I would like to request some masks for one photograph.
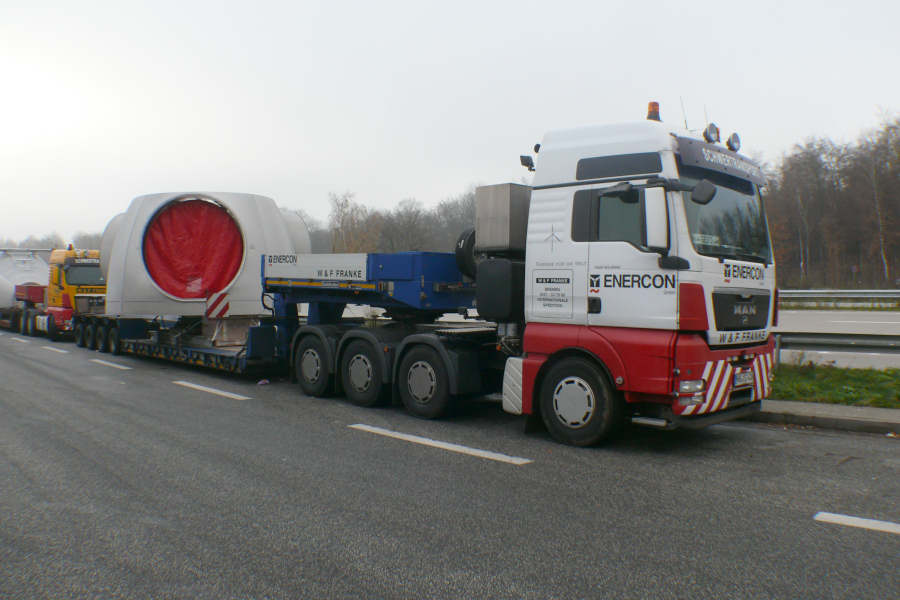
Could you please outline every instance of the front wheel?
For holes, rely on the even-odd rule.
[[[437,418],[445,414],[450,404],[449,381],[446,366],[438,353],[431,347],[422,345],[411,349],[404,357],[399,367],[397,383],[401,400],[409,412],[418,417],[430,419]]]
[[[611,387],[606,377],[594,363],[584,358],[565,358],[550,368],[541,386],[539,403],[543,420],[550,433],[557,441],[576,446],[589,446],[608,438],[618,430],[622,422],[624,410],[621,398]]]
[[[295,375],[302,390],[305,394],[315,397],[322,397],[328,395],[331,389],[331,378],[328,371],[325,347],[319,338],[313,335],[308,335],[300,341],[295,352],[294,363]]]
[[[47,336],[50,341],[56,341],[60,338],[58,332],[54,318],[52,314],[47,314]]]

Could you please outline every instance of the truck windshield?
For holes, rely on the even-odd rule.
[[[105,281],[99,266],[95,265],[81,265],[77,266],[69,266],[65,272],[66,282],[71,285],[88,286],[101,286],[105,285]]]
[[[716,194],[708,204],[704,205],[692,201],[690,192],[683,192],[683,200],[692,242],[697,252],[704,255],[770,264],[772,255],[764,209],[756,186],[749,181],[699,168],[680,166],[680,181],[692,187],[704,178],[717,186]]]

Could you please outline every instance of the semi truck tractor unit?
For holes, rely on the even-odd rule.
[[[272,199],[259,195],[214,192],[181,192],[144,195],[133,200],[126,211],[112,218],[104,231],[101,243],[101,269],[108,283],[103,312],[79,315],[74,323],[76,344],[105,352],[134,354],[235,372],[275,366],[283,361],[274,344],[272,327],[258,327],[272,322],[262,304],[259,271],[260,256],[276,250],[300,254],[310,251],[309,231],[298,215],[279,209]]]
[[[758,189],[765,182],[758,166],[738,152],[741,142],[735,133],[722,145],[717,127],[710,124],[701,137],[658,121],[658,106],[651,105],[647,121],[550,132],[521,163],[535,173],[532,186],[504,184],[477,189],[475,230],[461,236],[455,255],[423,253],[348,255],[267,255],[262,258],[263,287],[272,313],[271,334],[304,392],[318,397],[340,391],[357,404],[373,406],[397,396],[411,413],[428,418],[441,416],[457,397],[501,392],[503,410],[541,420],[556,440],[575,445],[597,444],[628,422],[665,428],[705,426],[756,412],[771,389],[774,341],[769,332],[776,320],[775,269],[764,208]],[[345,318],[345,308],[354,303],[384,308],[384,316],[364,322]],[[309,318],[299,321],[298,306],[309,303]],[[449,321],[437,316],[454,309],[460,317]],[[479,321],[464,318],[474,306]]]
[[[75,315],[103,311],[105,283],[100,270],[99,250],[74,249],[70,244],[66,249],[40,251],[8,249],[0,251],[0,261],[3,280],[7,283],[0,283],[5,307],[0,310],[0,324],[17,330],[24,335],[34,335],[42,333],[53,339],[72,334]]]

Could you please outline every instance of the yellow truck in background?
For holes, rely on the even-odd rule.
[[[37,281],[43,259],[40,255],[46,252],[23,249],[0,249],[0,326],[18,330],[23,335],[35,335],[43,333],[53,340],[73,333],[73,317],[79,314],[102,313],[104,309],[106,286],[100,267],[100,251],[76,249],[70,244],[66,249],[50,250],[44,273],[47,280]]]

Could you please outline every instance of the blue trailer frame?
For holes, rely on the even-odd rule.
[[[497,362],[485,357],[496,354],[496,326],[484,323],[437,323],[436,318],[448,313],[467,313],[475,304],[475,285],[459,271],[454,253],[398,252],[365,254],[365,276],[359,280],[284,276],[285,268],[279,265],[276,276],[267,276],[267,256],[261,256],[262,293],[270,298],[280,353],[289,357],[292,371],[308,395],[321,396],[343,391],[351,401],[368,407],[384,400],[384,395],[347,389],[348,362],[363,357],[370,372],[378,372],[371,380],[384,392],[388,387],[395,397],[398,393],[410,412],[429,418],[441,415],[450,397],[488,392],[484,377],[485,368]],[[429,361],[441,382],[436,402],[410,403],[399,386],[407,375],[403,361],[415,355],[417,368]],[[368,323],[343,318],[344,310],[349,303],[385,309],[387,318]],[[328,255],[305,255],[299,258],[297,273],[317,272],[316,256],[320,256],[323,267],[329,263]],[[309,304],[308,317],[304,325],[296,316],[300,304]],[[313,378],[301,379],[308,375],[304,369],[314,372]]]

